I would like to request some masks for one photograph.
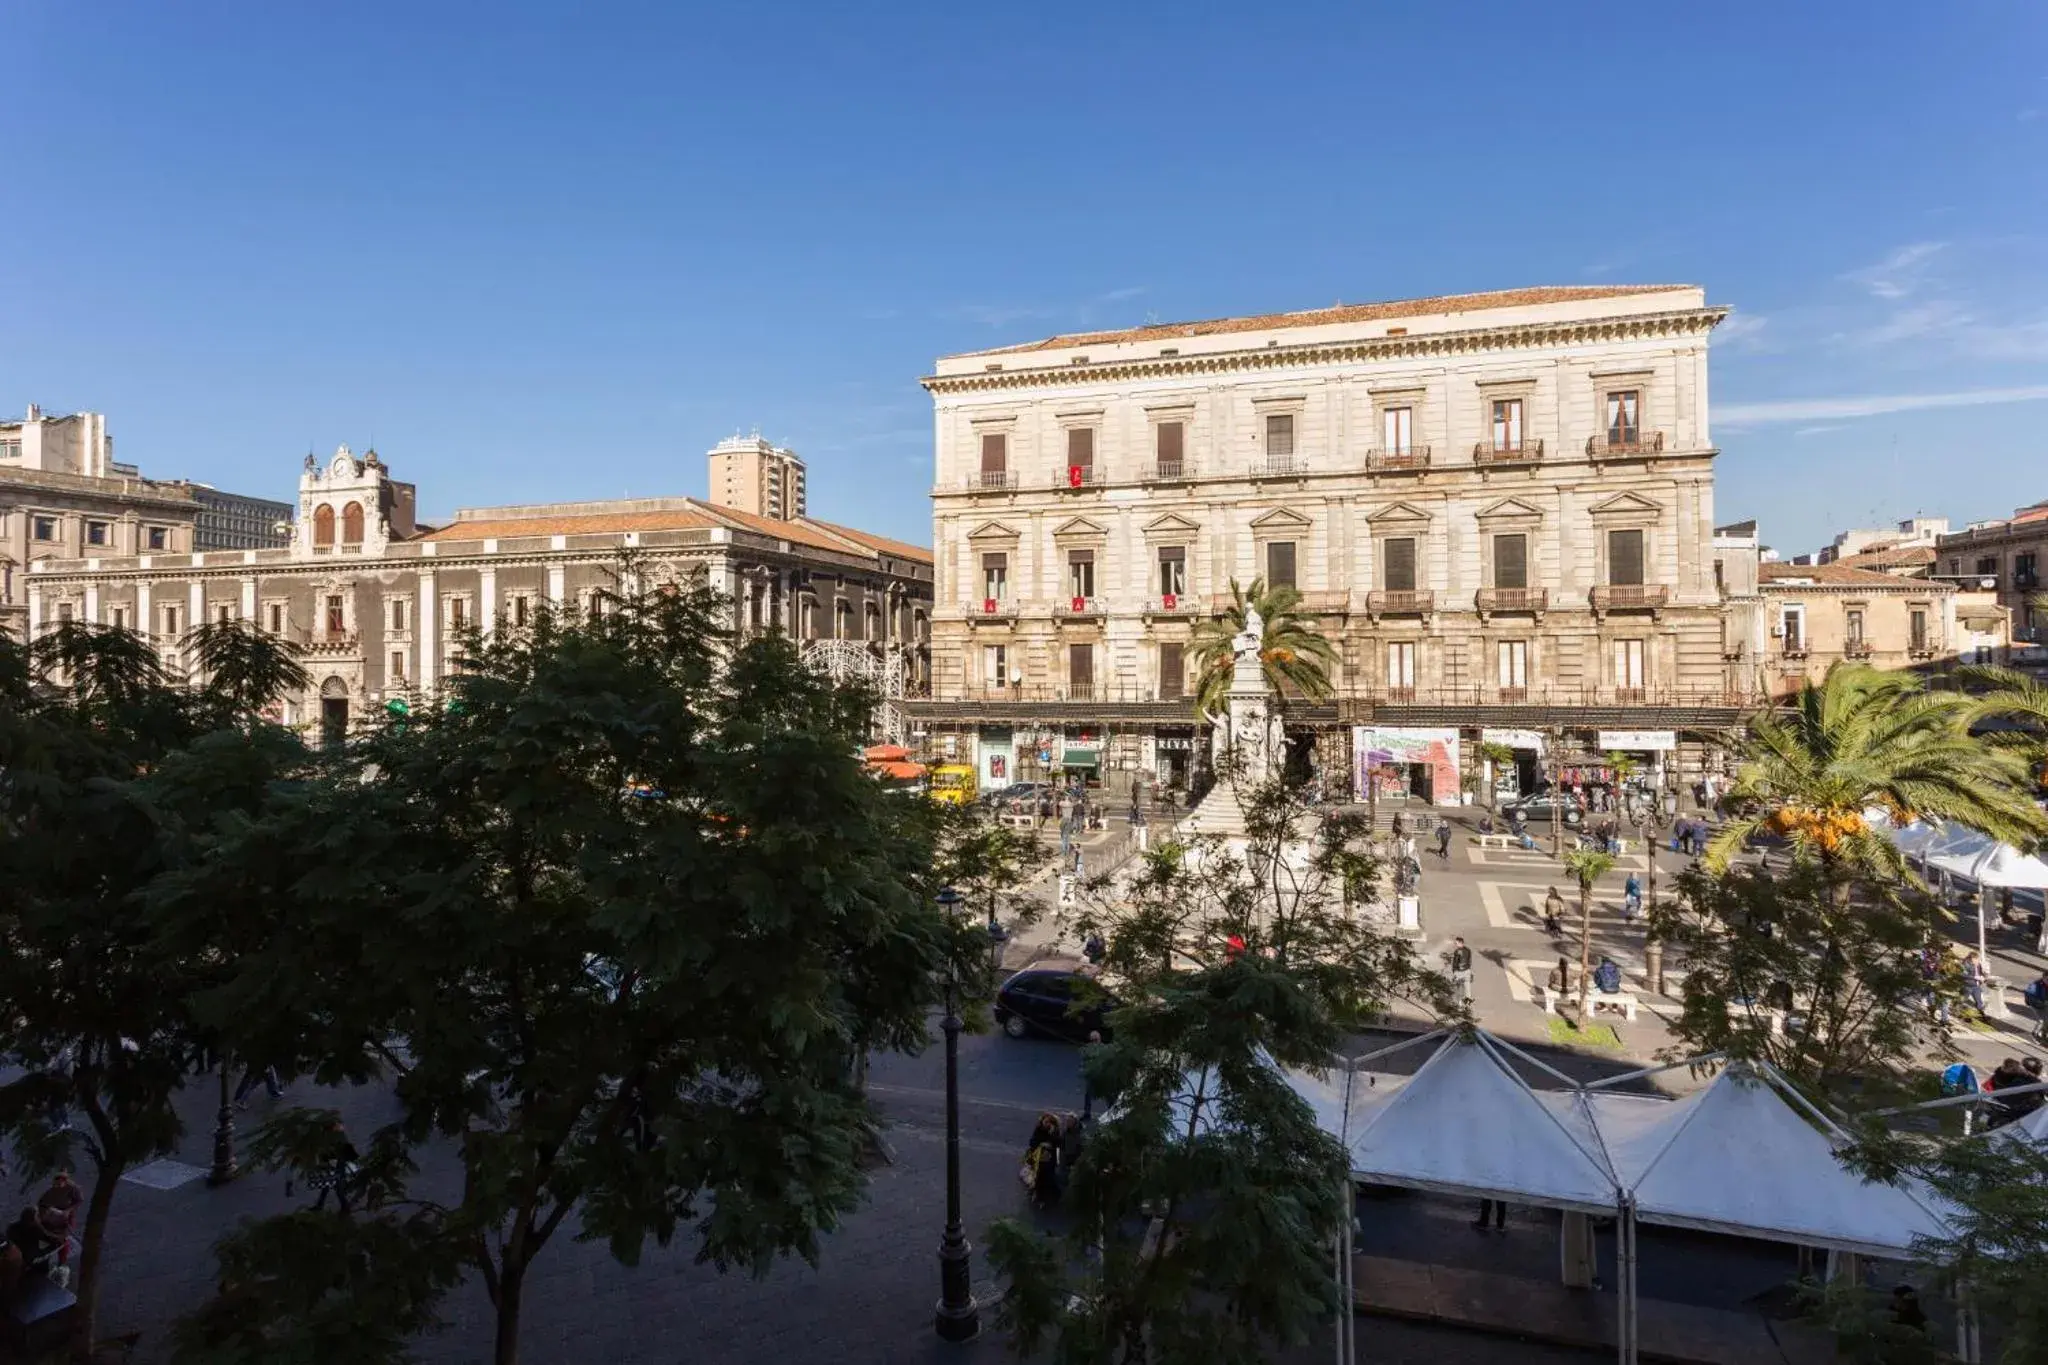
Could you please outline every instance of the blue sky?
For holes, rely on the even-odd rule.
[[[2048,7],[1989,3],[1687,6],[1315,5],[911,6],[137,3],[0,0],[12,56],[0,143],[10,193],[0,224],[0,409],[104,410],[122,456],[153,472],[284,497],[306,450],[374,443],[434,514],[470,504],[702,491],[709,444],[753,427],[808,457],[817,514],[929,540],[930,404],[915,382],[937,355],[1069,330],[1543,283],[1687,281],[1739,311],[1717,334],[1714,370],[1721,520],[1755,515],[1780,549],[1810,549],[1835,528],[1925,511],[1969,520],[2048,496]]]

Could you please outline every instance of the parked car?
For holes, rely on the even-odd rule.
[[[984,800],[1000,810],[1016,803],[1036,803],[1041,793],[1046,790],[1045,784],[1034,782],[1015,782],[1000,788],[991,790],[984,795]]]
[[[1554,809],[1561,810],[1562,823],[1568,826],[1578,826],[1583,816],[1574,803],[1567,799],[1559,800],[1547,791],[1508,803],[1501,807],[1501,816],[1511,822],[1518,817],[1529,827],[1548,826],[1552,821]]]
[[[994,1018],[1011,1038],[1023,1038],[1035,1032],[1068,1041],[1085,1042],[1091,1031],[1099,1031],[1106,1040],[1110,1035],[1105,1019],[1118,1003],[1099,988],[1092,976],[1068,969],[1030,968],[1012,975],[999,989],[994,1000]]]

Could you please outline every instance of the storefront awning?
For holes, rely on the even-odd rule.
[[[1099,766],[1100,755],[1098,750],[1090,748],[1068,748],[1063,751],[1062,766],[1068,768],[1094,768]]]

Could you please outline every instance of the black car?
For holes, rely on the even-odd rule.
[[[1552,820],[1554,807],[1561,810],[1561,822],[1567,826],[1576,826],[1582,821],[1582,814],[1570,800],[1557,801],[1549,791],[1541,793],[1516,800],[1501,807],[1501,815],[1511,821],[1518,815],[1524,824],[1533,827],[1548,826]]]
[[[1110,1034],[1104,1020],[1117,1004],[1087,975],[1066,969],[1032,968],[1013,975],[999,987],[994,1004],[994,1018],[1011,1038],[1022,1038],[1034,1032],[1077,1043],[1086,1041],[1091,1030],[1100,1032],[1106,1040]]]

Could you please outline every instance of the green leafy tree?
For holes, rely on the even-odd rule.
[[[933,842],[927,814],[867,778],[856,756],[873,698],[812,674],[779,636],[733,644],[719,626],[721,599],[698,586],[679,592],[625,592],[590,620],[543,611],[529,629],[472,637],[448,707],[425,708],[349,746],[331,779],[288,791],[209,863],[240,903],[270,905],[276,933],[256,934],[214,1006],[245,1022],[244,1052],[334,1077],[395,1074],[400,1117],[370,1137],[371,1150],[452,1149],[463,1175],[459,1198],[406,1186],[383,1195],[370,1235],[417,1237],[481,1281],[496,1309],[495,1361],[516,1361],[527,1272],[565,1223],[627,1262],[688,1230],[704,1260],[763,1271],[781,1254],[815,1255],[818,1237],[858,1202],[877,1121],[848,1060],[876,1049],[921,1046],[938,967],[957,940],[932,903]],[[279,1256],[279,1263],[310,1266],[313,1283],[236,1282],[245,1313],[273,1334],[302,1332],[311,1305],[354,1296],[333,1251]],[[229,1252],[241,1265],[292,1232],[259,1226]],[[213,888],[193,877],[181,904],[202,923]]]
[[[1248,609],[1255,607],[1263,621],[1261,664],[1268,683],[1283,697],[1290,693],[1313,700],[1332,695],[1331,671],[1338,657],[1334,645],[1318,631],[1315,614],[1303,610],[1301,594],[1290,586],[1267,587],[1263,579],[1254,579],[1247,589],[1231,580],[1229,601],[1220,617],[1199,623],[1193,633],[1188,657],[1196,665],[1195,708],[1197,715],[1214,715],[1224,710],[1234,664],[1234,640],[1245,628]]]
[[[1812,1093],[1890,1098],[1904,1094],[1920,1067],[1918,1030],[1929,1023],[1922,1002],[1928,989],[1951,1001],[1958,985],[1948,979],[1924,980],[1921,952],[1940,939],[1940,912],[1928,896],[1910,887],[1873,884],[1852,902],[1837,897],[1833,880],[1813,859],[1801,858],[1772,874],[1741,868],[1717,875],[1692,870],[1651,914],[1650,931],[1682,955],[1687,965],[1681,1014],[1670,1023],[1677,1042],[1667,1055],[1675,1058],[1713,1052],[1766,1061]],[[1789,1029],[1778,1026],[1786,1009],[1798,1012],[1804,1025]]]
[[[1476,747],[1476,754],[1483,764],[1480,779],[1488,809],[1497,809],[1497,795],[1498,775],[1502,767],[1515,763],[1515,749],[1505,744],[1492,741],[1481,741]]]
[[[1364,818],[1312,810],[1282,781],[1242,789],[1248,836],[1241,844],[1205,837],[1156,846],[1135,865],[1091,882],[1075,927],[1106,935],[1103,981],[1116,1000],[1109,1040],[1084,1061],[1091,1088],[1115,1104],[1088,1140],[1064,1198],[1074,1217],[1070,1232],[1050,1239],[1006,1219],[988,1233],[989,1260],[1010,1284],[998,1314],[1021,1355],[1045,1351],[1059,1362],[1258,1360],[1324,1322],[1338,1307],[1328,1256],[1347,1213],[1345,1156],[1276,1067],[1323,1068],[1348,1031],[1379,1018],[1396,995],[1415,999],[1444,1017],[1460,1016],[1448,980],[1425,969],[1368,906],[1378,872]]]
[[[25,650],[0,640],[0,856],[0,999],[0,1051],[20,1063],[21,1076],[0,1089],[0,1129],[11,1137],[29,1175],[75,1165],[81,1153],[93,1171],[74,1288],[79,1298],[75,1352],[89,1352],[95,1328],[105,1230],[123,1172],[174,1149],[184,1130],[173,1101],[199,1058],[219,1040],[194,1010],[194,1000],[224,970],[224,956],[206,945],[191,950],[165,940],[152,914],[152,897],[163,881],[202,855],[196,833],[260,805],[273,779],[306,757],[294,735],[246,718],[243,707],[263,700],[254,678],[290,679],[289,650],[259,640],[240,654],[240,666],[190,689],[170,676],[146,641],[124,630],[65,621]]]
[[[1598,880],[1609,873],[1615,865],[1615,859],[1605,852],[1587,848],[1580,848],[1566,854],[1563,861],[1566,870],[1578,883],[1581,917],[1581,956],[1579,982],[1578,1014],[1581,1020],[1586,1019],[1591,967],[1591,919],[1593,891]]]
[[[1957,692],[1930,692],[1912,675],[1879,671],[1862,664],[1837,663],[1819,683],[1806,682],[1790,707],[1755,712],[1739,748],[1741,763],[1730,793],[1731,817],[1715,835],[1706,856],[1710,867],[1723,868],[1754,834],[1775,834],[1816,859],[1842,881],[1857,875],[1906,878],[1911,873],[1893,843],[1865,819],[1866,809],[1882,808],[1897,822],[1931,815],[2024,846],[2039,838],[2047,826],[2030,799],[2025,764],[2015,755],[1969,735],[1970,702]]]

